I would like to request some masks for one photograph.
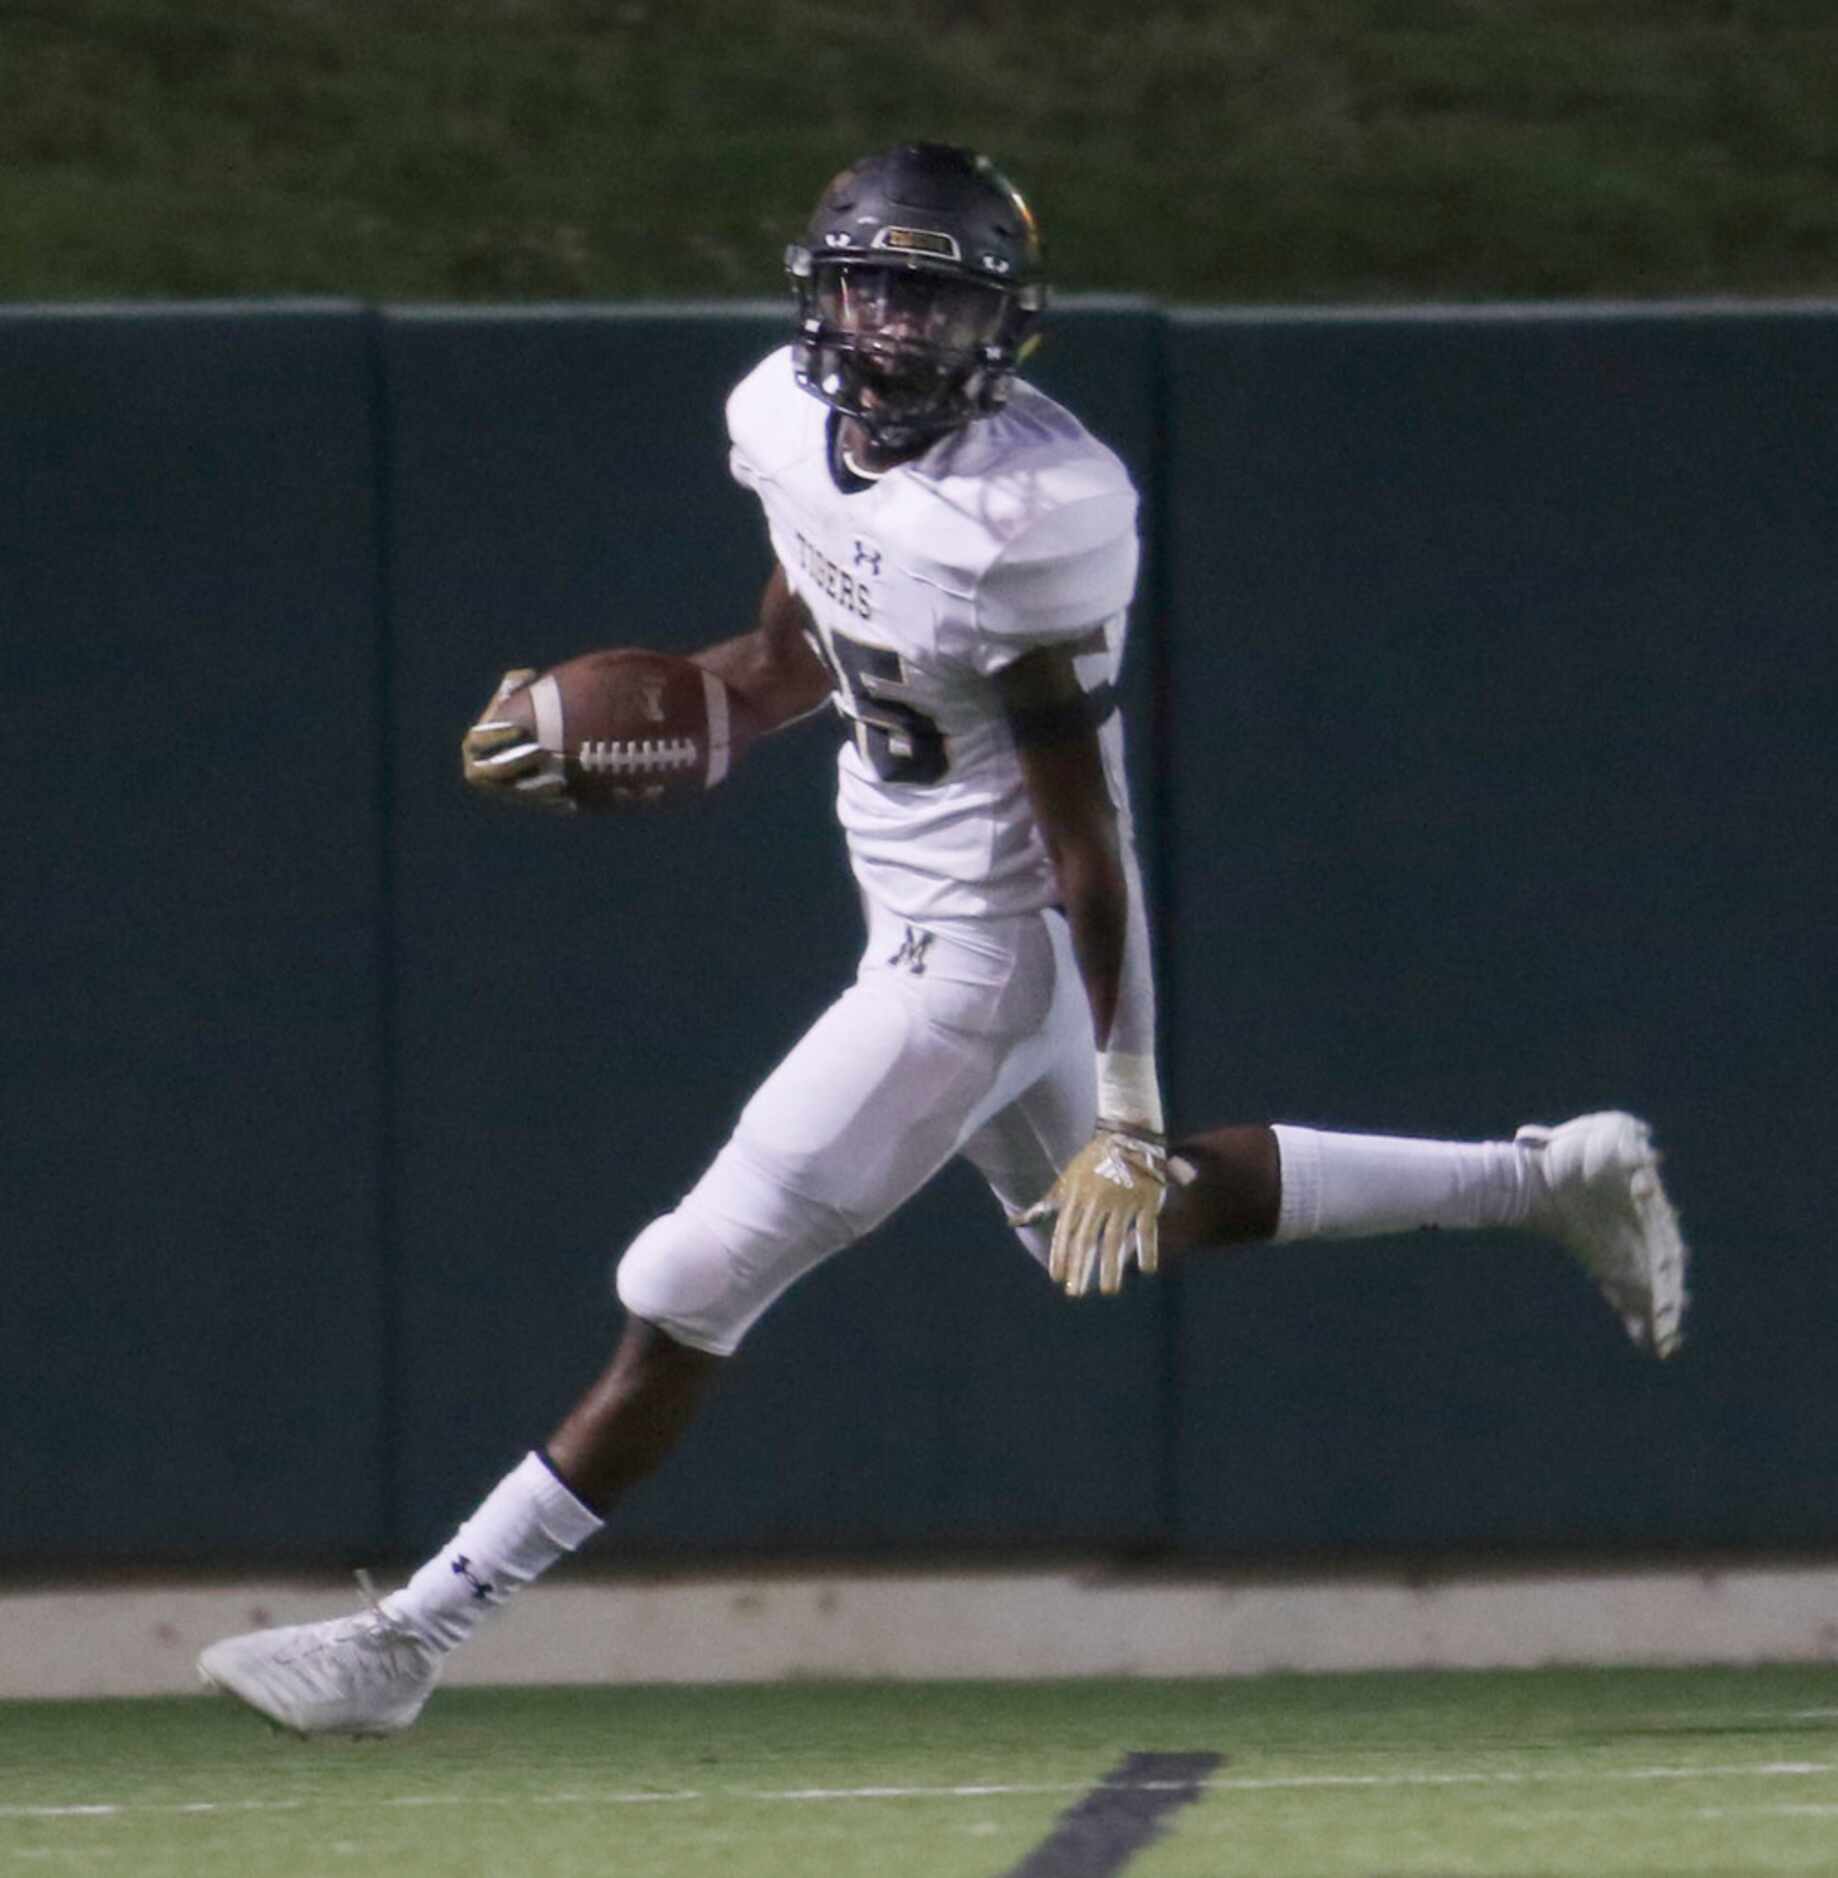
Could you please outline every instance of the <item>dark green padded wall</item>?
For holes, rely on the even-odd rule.
[[[1653,1115],[1700,1259],[1692,1346],[1666,1370],[1637,1363],[1575,1274],[1532,1247],[1472,1237],[1249,1254],[1083,1309],[1059,1304],[962,1174],[797,1291],[759,1330],[687,1451],[616,1522],[619,1542],[644,1553],[1089,1545],[1240,1554],[1823,1543],[1834,1534],[1822,1085],[1832,1056],[1838,313],[1816,309],[1336,316],[1177,315],[1125,303],[1064,308],[1036,373],[1126,454],[1150,494],[1150,562],[1130,678],[1133,753],[1161,927],[1171,1089],[1180,1122],[1275,1116],[1339,1126],[1469,1134],[1612,1101]],[[721,396],[782,329],[779,309],[471,311],[276,306],[0,314],[0,633],[10,657],[4,1020],[8,1299],[0,1318],[0,1403],[16,1462],[0,1525],[6,1559],[376,1557],[430,1543],[555,1419],[612,1341],[611,1259],[705,1164],[753,1085],[851,969],[860,928],[831,815],[828,726],[788,731],[697,812],[652,822],[547,824],[475,803],[457,781],[457,738],[502,667],[623,640],[686,648],[746,627],[767,555],[755,508],[725,474]]]
[[[1838,317],[1831,311],[1569,312],[1536,316],[1188,317],[1172,328],[1168,554],[1177,575],[1171,845],[1180,887],[1171,911],[1181,1112],[1193,1120],[1228,1114],[1459,1135],[1616,1104],[1653,1117],[1699,1260],[1691,1347],[1665,1369],[1639,1364],[1568,1268],[1512,1239],[1463,1238],[1259,1254],[1185,1282],[1181,1371],[1180,1541],[1220,1550],[1818,1543],[1838,1532],[1829,1337],[1838,1295],[1826,1192],[1824,1090],[1838,1039],[1832,984],[1838,893],[1833,754],[1838,600]]]
[[[379,997],[380,721],[372,349],[359,308],[227,307],[153,312],[0,313],[0,609],[12,774],[4,794],[7,916],[0,929],[6,1303],[0,1307],[0,1412],[9,1448],[0,1555],[31,1558],[359,1551],[384,1537],[377,1161],[383,1074]]]

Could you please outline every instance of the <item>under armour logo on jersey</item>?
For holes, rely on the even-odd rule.
[[[857,537],[853,542],[854,564],[858,568],[866,567],[871,576],[878,577],[881,572],[882,551]]]
[[[925,969],[925,957],[934,936],[908,924],[902,942],[887,962],[893,968],[904,968],[914,975],[922,975]]]
[[[451,1564],[453,1574],[464,1577],[472,1589],[472,1595],[476,1600],[489,1601],[494,1595],[495,1587],[488,1581],[481,1579],[472,1571],[470,1559],[464,1555],[458,1555]]]

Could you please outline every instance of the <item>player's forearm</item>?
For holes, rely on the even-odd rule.
[[[782,571],[776,569],[761,599],[758,624],[749,632],[692,654],[694,662],[723,680],[733,706],[754,736],[771,732],[819,707],[828,695],[830,680],[803,635],[804,610],[785,582]]]
[[[793,706],[797,690],[763,646],[756,632],[703,649],[691,655],[693,662],[714,674],[728,689],[731,710],[754,736],[775,730],[800,713]]]
[[[1154,1058],[1154,996],[1145,905],[1131,843],[1111,796],[1090,699],[1081,690],[1069,647],[1029,653],[998,675],[1025,785],[1071,929],[1074,952],[1089,1000],[1098,1050],[1098,1094],[1101,1119],[1159,1134],[1162,1114]]]
[[[1125,935],[1114,1019],[1098,1053],[1098,1106],[1100,1117],[1160,1135],[1164,1125],[1155,1052],[1156,1014],[1151,944],[1146,903],[1132,842],[1122,839],[1119,859],[1126,883]]]
[[[1095,1040],[1100,1051],[1107,1047],[1116,1023],[1128,934],[1128,890],[1113,827],[1099,834],[1047,842],[1060,900],[1067,919],[1074,954],[1090,1006]]]
[[[1147,910],[1133,849],[1107,802],[1069,825],[1041,826],[1092,1016],[1098,1055],[1098,1103],[1100,1118],[1158,1134],[1163,1126],[1155,1052],[1156,1012]]]
[[[1159,1135],[1163,1121],[1155,1054],[1155,1001],[1146,908],[1132,851],[1113,831],[1107,840],[1076,841],[1053,852],[1056,874],[1071,933],[1074,952],[1091,1008],[1098,1055],[1098,1109],[1100,1118]]]

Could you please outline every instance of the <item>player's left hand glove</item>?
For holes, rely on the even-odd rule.
[[[566,812],[577,806],[567,794],[562,757],[540,745],[527,728],[503,716],[499,709],[505,699],[537,676],[533,668],[506,671],[479,719],[468,729],[462,741],[462,771],[465,782],[480,793],[501,800]]]
[[[1167,1189],[1167,1151],[1162,1138],[1101,1120],[1092,1140],[1073,1158],[1045,1198],[1020,1216],[1024,1224],[1057,1215],[1048,1268],[1050,1278],[1072,1298],[1087,1294],[1095,1272],[1101,1293],[1117,1294],[1131,1258],[1146,1275],[1158,1268],[1158,1219]]]

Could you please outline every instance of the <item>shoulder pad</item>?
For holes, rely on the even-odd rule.
[[[1125,542],[1133,549],[1138,496],[1123,462],[1061,406],[1029,387],[1018,387],[1019,394],[1009,408],[972,424],[913,467],[913,479],[924,499],[923,524],[912,531],[928,578],[949,591],[968,594],[997,566],[1075,561]]]
[[[820,445],[824,408],[798,385],[792,371],[790,347],[781,347],[765,357],[735,387],[727,399],[726,417],[736,473],[744,483],[756,476],[769,476],[808,452],[814,440]]]

